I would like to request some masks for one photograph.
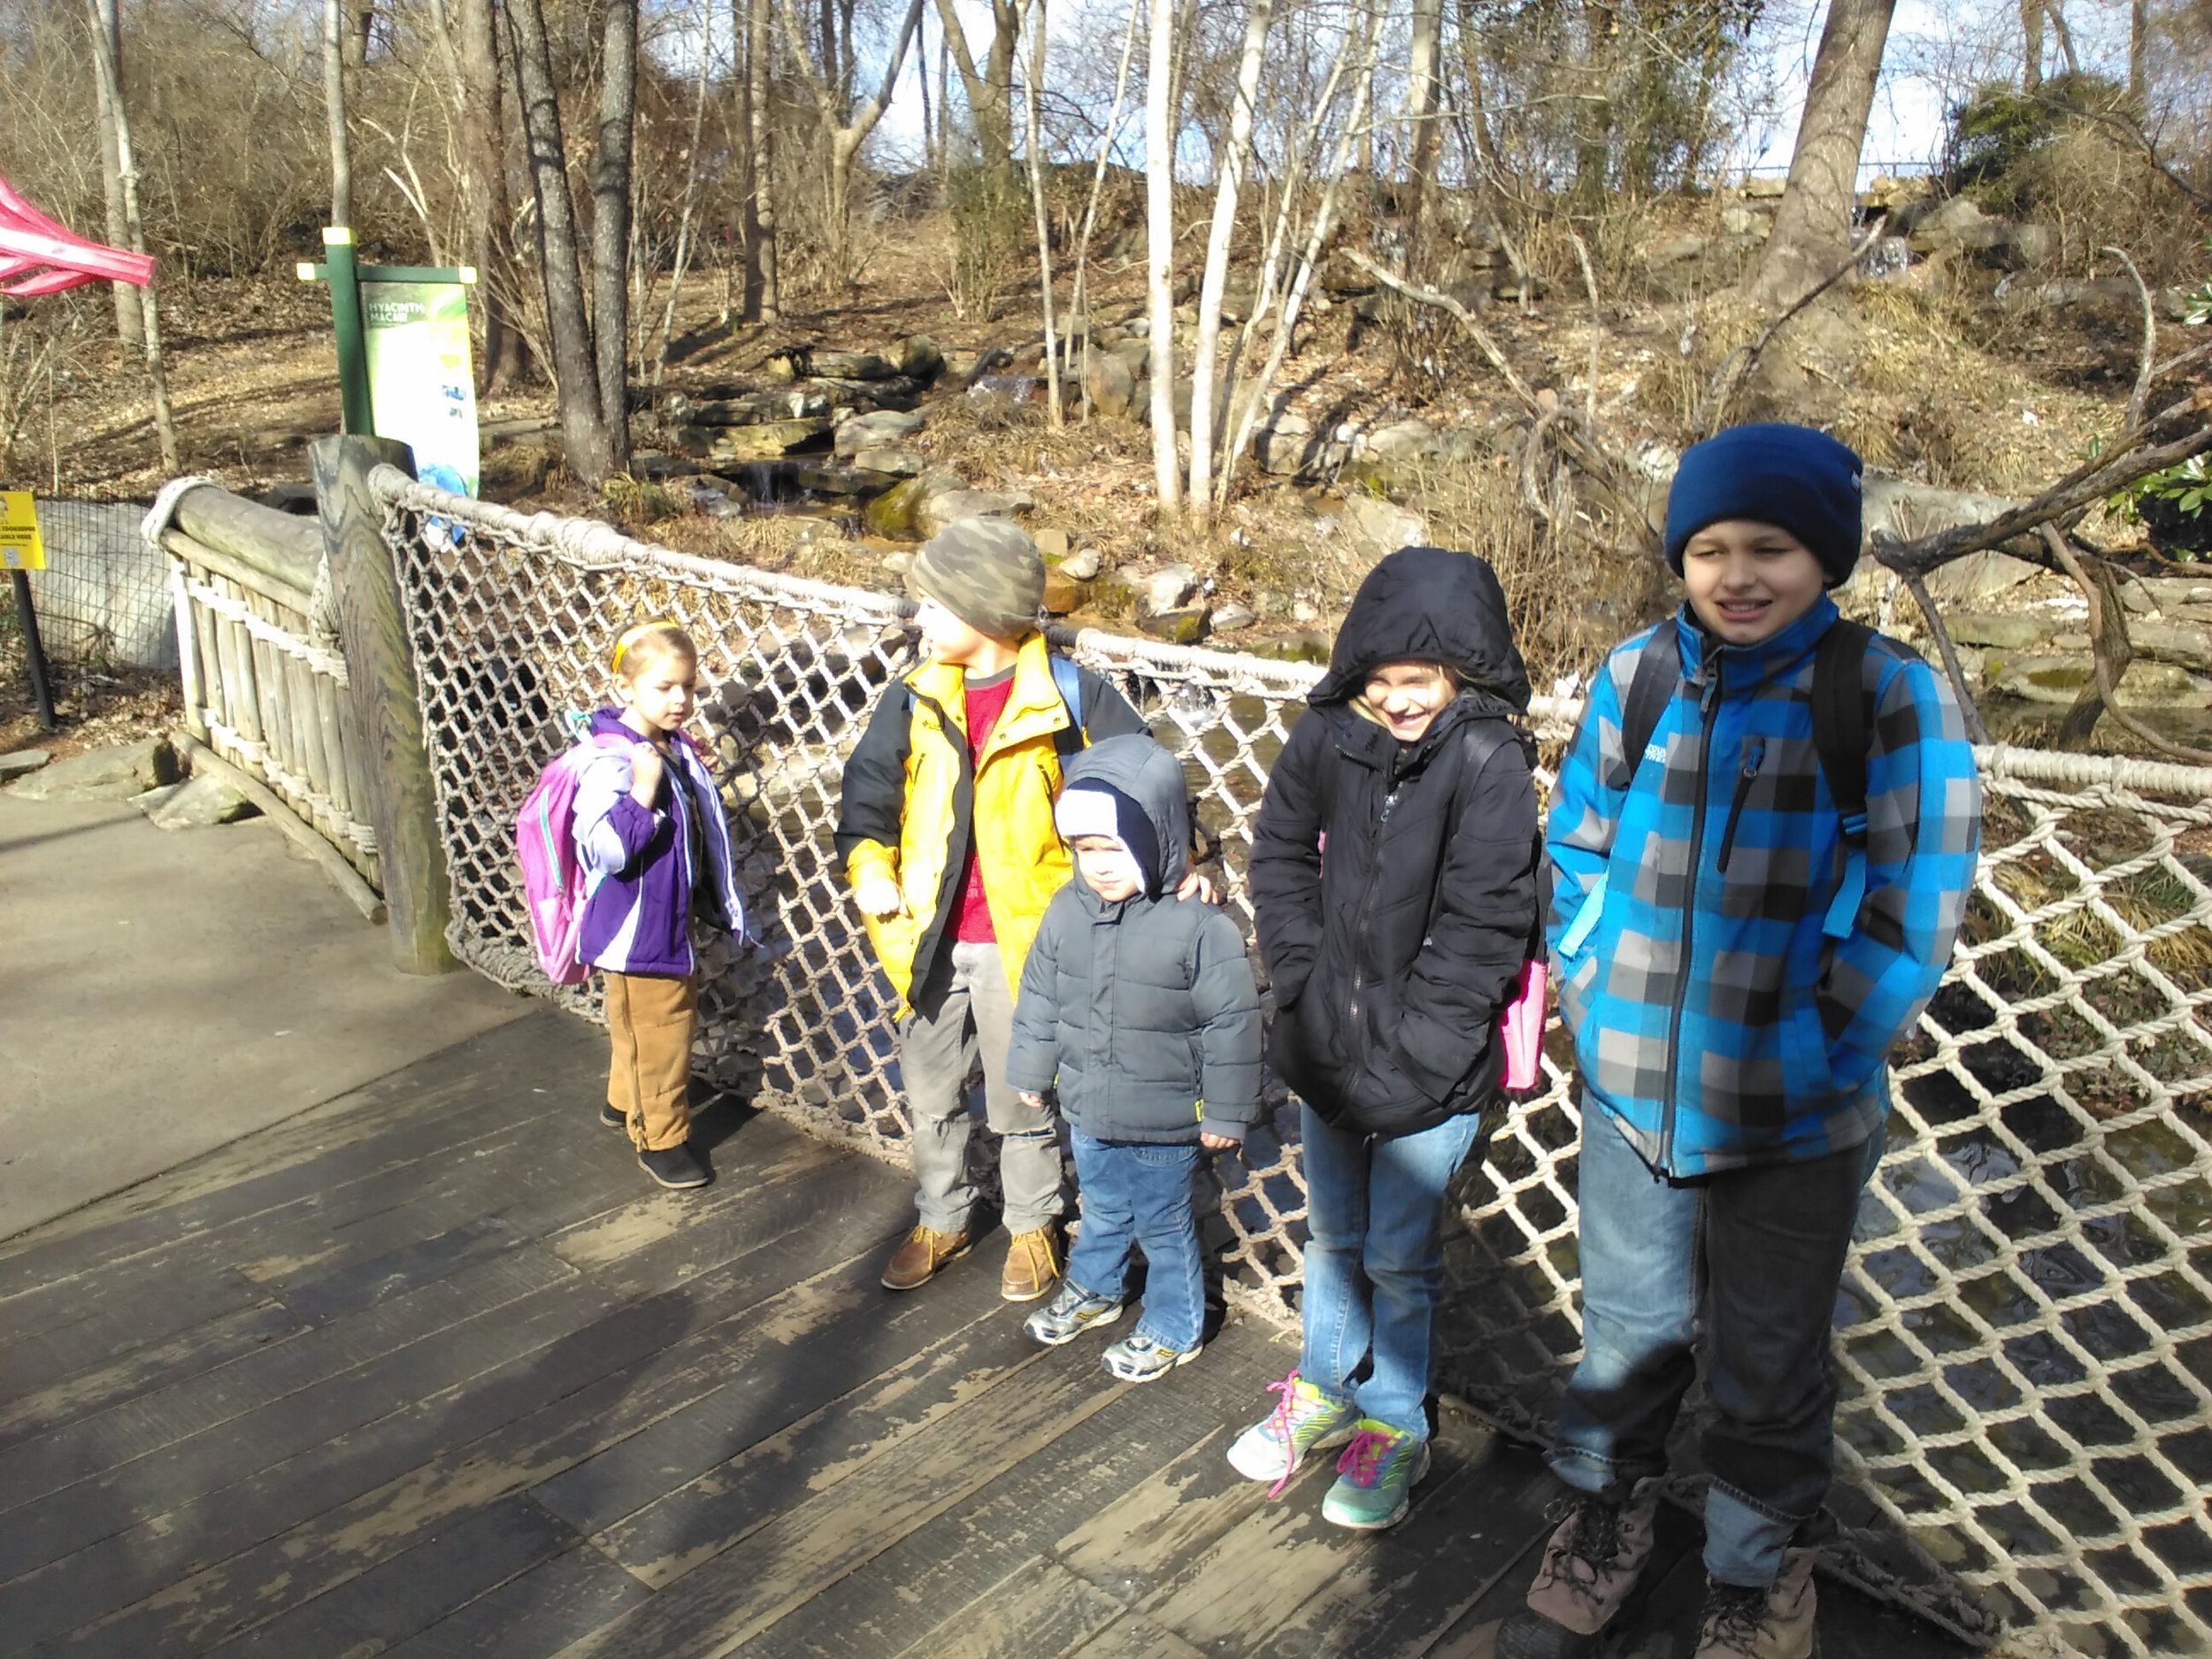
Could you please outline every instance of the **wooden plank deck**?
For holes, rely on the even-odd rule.
[[[1228,1470],[1223,1450],[1294,1353],[1283,1337],[1245,1320],[1228,1323],[1202,1361],[1143,1388],[1107,1379],[1091,1341],[1041,1351],[996,1294],[996,1253],[987,1246],[924,1293],[895,1298],[875,1282],[883,1252],[910,1219],[910,1191],[899,1173],[727,1105],[701,1118],[719,1179],[705,1194],[664,1194],[646,1185],[622,1137],[593,1122],[603,1038],[544,1010],[0,1248],[0,1653],[43,1655],[641,1659],[696,1655],[960,1659],[1145,1656],[1483,1655],[1531,1571],[1550,1492],[1538,1460],[1448,1415],[1413,1517],[1392,1533],[1360,1538],[1318,1520],[1326,1467],[1307,1471],[1279,1502]],[[1648,1615],[1607,1644],[1615,1659],[1686,1652],[1700,1587],[1694,1523],[1669,1516]],[[1902,1659],[1964,1651],[1903,1616],[1824,1586],[1824,1652]]]

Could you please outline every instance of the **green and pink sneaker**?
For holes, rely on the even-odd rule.
[[[1333,1398],[1304,1379],[1294,1370],[1282,1382],[1268,1385],[1278,1396],[1278,1405],[1268,1416],[1245,1431],[1229,1448],[1228,1459],[1239,1473],[1250,1479],[1273,1482],[1268,1496],[1277,1497],[1310,1452],[1342,1446],[1353,1437],[1356,1413],[1349,1403]]]
[[[1428,1472],[1430,1455],[1426,1439],[1392,1429],[1378,1420],[1361,1418],[1338,1463],[1339,1477],[1325,1497],[1321,1512],[1325,1521],[1354,1530],[1380,1530],[1394,1525],[1409,1511],[1410,1489]]]

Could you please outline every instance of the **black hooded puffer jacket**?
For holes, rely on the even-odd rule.
[[[1494,572],[1473,554],[1409,546],[1383,559],[1361,585],[1336,640],[1330,664],[1272,770],[1254,832],[1249,872],[1259,941],[1278,1002],[1268,1049],[1274,1069],[1332,1125],[1386,1137],[1420,1132],[1490,1101],[1501,1071],[1494,1026],[1529,952],[1538,913],[1537,808],[1527,752],[1511,719],[1526,710],[1532,694]],[[1404,745],[1353,706],[1373,668],[1392,662],[1440,662],[1461,675],[1463,688],[1417,741]]]

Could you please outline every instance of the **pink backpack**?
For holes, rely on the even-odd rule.
[[[611,734],[586,733],[547,764],[524,801],[515,822],[515,843],[529,916],[531,941],[541,968],[554,985],[580,985],[588,977],[589,968],[579,958],[580,936],[584,908],[584,874],[577,856],[574,836],[574,800],[584,770],[599,754],[632,749],[631,743]]]

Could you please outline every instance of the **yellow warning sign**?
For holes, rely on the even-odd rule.
[[[45,558],[32,493],[28,491],[0,491],[0,569],[44,570]]]

